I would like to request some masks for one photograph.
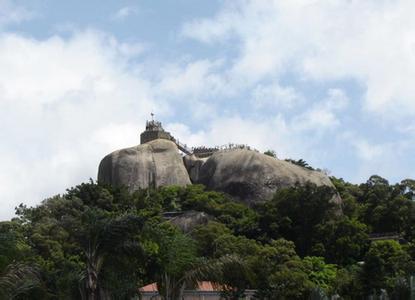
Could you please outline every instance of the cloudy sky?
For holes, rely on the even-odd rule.
[[[43,199],[96,176],[98,163],[104,155],[121,147],[139,144],[139,134],[152,111],[175,136],[189,145],[220,145],[230,142],[248,144],[260,150],[274,149],[279,158],[303,158],[313,166],[330,170],[332,175],[357,183],[365,181],[371,174],[378,174],[394,182],[415,176],[415,26],[414,0],[337,0],[264,0],[248,1],[226,0],[76,1],[36,0],[21,1],[0,0],[0,220],[10,218],[19,202],[34,206]]]

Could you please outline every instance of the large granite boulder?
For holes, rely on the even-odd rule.
[[[157,139],[134,147],[118,150],[104,157],[99,165],[98,178],[98,182],[107,183],[116,186],[126,186],[132,191],[151,186],[160,187],[158,186],[179,185],[183,186],[191,183],[190,179],[176,145],[172,142],[164,139]]]
[[[208,158],[199,158],[194,155],[181,156],[175,143],[165,139],[157,139],[134,147],[119,150],[112,153],[103,158],[99,166],[98,181],[116,186],[126,185],[131,192],[142,188],[176,185],[184,186],[192,183],[205,185],[210,190],[225,192],[237,200],[250,204],[269,199],[279,189],[309,182],[319,185],[334,187],[329,178],[323,173],[307,169],[251,150],[239,149],[218,151]],[[337,195],[333,200],[338,203],[342,201]]]
[[[225,192],[235,198],[249,204],[269,199],[279,188],[289,187],[299,184],[301,185],[310,182],[319,186],[323,185],[333,187],[333,185],[328,177],[323,173],[311,170],[253,151],[241,149],[226,151],[220,151],[214,154],[206,160],[197,158],[193,156],[185,157],[184,161],[193,183],[204,184],[208,189]],[[341,198],[335,197],[334,201],[339,202]]]

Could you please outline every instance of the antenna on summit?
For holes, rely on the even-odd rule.
[[[152,121],[154,121],[154,113],[152,111],[151,114]]]

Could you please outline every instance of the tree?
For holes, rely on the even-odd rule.
[[[401,193],[406,197],[411,200],[415,200],[415,180],[411,179],[405,179],[404,181],[403,179],[399,185],[401,189]]]
[[[312,253],[313,246],[319,239],[316,228],[319,225],[328,221],[336,216],[339,212],[339,208],[333,201],[333,197],[336,193],[332,188],[325,186],[319,186],[309,183],[303,186],[297,186],[277,191],[272,200],[259,205],[257,209],[259,212],[259,225],[262,234],[270,239],[277,239],[281,237],[294,242],[301,257]]]
[[[107,190],[103,187],[92,182],[87,184],[83,184],[69,190],[66,195],[53,197],[42,202],[40,206],[33,208],[19,207],[18,212],[21,221],[24,225],[26,237],[39,256],[35,258],[42,271],[46,274],[48,288],[60,298],[70,297],[77,298],[81,295],[88,299],[97,299],[102,295],[112,293],[108,289],[110,285],[104,281],[101,275],[113,266],[107,262],[123,254],[125,261],[132,257],[140,254],[139,236],[143,223],[142,218],[132,213],[123,212],[116,203],[111,190]],[[124,274],[132,269],[119,270],[115,267],[112,271],[118,271]],[[136,279],[133,275],[129,280]],[[134,266],[139,269],[139,264]]]
[[[21,261],[28,257],[32,254],[30,246],[27,242],[24,237],[23,228],[20,223],[16,220],[12,221],[8,221],[0,222],[0,272],[4,272],[9,265],[16,261]]]
[[[372,176],[365,184],[357,185],[348,183],[341,179],[331,178],[343,200],[341,207],[332,199],[338,193],[330,187],[307,184],[279,190],[271,200],[250,207],[234,201],[224,194],[206,190],[204,186],[194,185],[183,187],[172,186],[129,193],[125,187],[116,188],[91,182],[82,184],[68,190],[66,194],[49,198],[36,207],[28,208],[23,205],[17,208],[18,218],[8,222],[0,222],[0,296],[24,298],[29,292],[32,299],[114,298],[119,299],[132,298],[138,294],[137,287],[156,281],[164,299],[181,299],[184,289],[196,287],[198,281],[209,280],[222,290],[222,296],[228,300],[243,297],[246,289],[256,289],[258,299],[305,299],[317,291],[329,294],[338,293],[347,300],[364,296],[364,291],[387,289],[390,296],[397,298],[406,298],[408,290],[408,275],[414,271],[415,243],[415,207],[413,203],[414,183],[408,179],[392,186],[380,176]],[[202,211],[212,216],[208,224],[196,227],[188,234],[183,233],[167,220],[165,212],[188,210]],[[404,246],[392,241],[368,243],[368,233],[381,230],[398,231],[409,242]]]
[[[277,158],[276,152],[273,150],[266,150],[264,153],[264,154],[274,158]]]
[[[314,170],[314,168],[312,167],[304,160],[303,159],[295,160],[289,158],[284,160],[286,161],[296,165],[310,170]]]
[[[13,299],[31,293],[35,293],[35,289],[39,293],[43,295],[41,277],[38,269],[32,260],[33,255],[32,250],[24,237],[22,225],[16,220],[10,221],[0,222],[0,299]]]
[[[204,185],[190,185],[181,189],[176,198],[175,196],[176,206],[179,207],[181,211],[192,210],[204,212],[216,218],[218,222],[222,223],[232,230],[236,235],[245,235],[251,238],[258,235],[257,218],[257,213],[246,205],[234,201],[223,193],[212,191],[206,191]],[[161,188],[162,192],[165,188]]]
[[[363,192],[358,185],[349,183],[345,181],[341,178],[337,178],[333,176],[329,178],[334,185],[342,200],[342,211],[344,215],[350,218],[358,218],[360,211],[360,206],[357,199],[362,197]]]
[[[304,264],[295,252],[295,247],[293,243],[283,239],[273,241],[269,244],[259,248],[257,253],[253,254],[249,261],[251,271],[253,275],[253,283],[257,290],[256,297],[260,299],[304,299],[313,288],[313,284],[309,279],[305,271]]]
[[[388,293],[392,294],[400,281],[405,279],[415,271],[414,264],[409,255],[404,250],[400,244],[392,240],[387,240],[385,241],[377,241],[372,243],[365,257],[361,278],[363,285],[369,292],[373,291],[378,292],[382,289],[387,289]]]
[[[132,215],[127,215],[115,218],[106,212],[95,209],[87,208],[80,217],[80,220],[69,220],[65,225],[76,243],[80,246],[85,261],[86,267],[84,274],[86,297],[91,300],[100,299],[104,293],[103,289],[100,285],[100,275],[106,259],[108,259],[113,254],[115,249],[130,248],[125,250],[130,252],[132,247],[136,248],[140,247],[132,241],[132,234],[137,233],[140,229],[142,225],[140,219]]]
[[[321,289],[327,294],[333,294],[333,287],[337,274],[337,266],[333,264],[326,264],[323,257],[312,257],[308,256],[303,259],[304,267],[305,265],[305,270],[307,274],[310,281],[314,283],[314,285]]]
[[[362,212],[360,217],[363,222],[371,227],[372,231],[379,233],[389,232],[406,233],[405,231],[409,231],[408,226],[411,222],[413,210],[413,202],[405,194],[405,188],[398,184],[399,185],[390,186],[387,180],[377,175],[372,175],[366,183],[361,185],[360,187],[363,192],[361,196],[358,199],[362,206]]]
[[[157,229],[165,232],[163,234],[157,235],[159,247],[157,257],[158,270],[156,272],[156,279],[159,292],[163,299],[168,300],[178,300],[182,298],[183,293],[186,288],[192,288],[196,287],[199,281],[207,280],[212,281],[220,286],[224,289],[224,295],[226,299],[234,299],[232,291],[235,291],[231,275],[236,274],[244,273],[245,268],[243,262],[238,256],[232,255],[224,255],[220,257],[212,259],[207,259],[197,256],[196,245],[194,240],[178,231],[167,227],[162,226]]]
[[[177,231],[173,231],[159,236],[159,270],[157,273],[157,284],[160,295],[166,300],[175,300],[180,298],[186,286],[190,284],[188,277],[189,272],[194,268],[198,261],[196,253],[196,245],[192,239]]]
[[[228,235],[232,234],[231,230],[223,224],[215,221],[211,221],[206,225],[198,226],[194,228],[191,234],[196,243],[199,255],[205,257],[209,257],[211,258],[216,256],[218,254],[216,253],[217,245],[216,240],[224,235]]]
[[[34,289],[40,288],[41,284],[40,274],[36,268],[31,266],[20,263],[14,263],[9,265],[0,275],[0,299],[15,299],[22,296],[27,296],[32,293],[34,293]]]
[[[330,221],[316,226],[316,235],[318,238],[316,244],[321,246],[323,250],[321,253],[315,253],[319,255],[324,255],[327,261],[342,265],[350,265],[362,260],[365,252],[367,251],[369,245],[368,238],[368,229],[366,225],[355,219],[352,219],[345,216],[338,216],[340,217],[330,220]]]

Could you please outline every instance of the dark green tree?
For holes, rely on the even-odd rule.
[[[317,227],[336,217],[340,213],[340,207],[334,203],[333,199],[335,192],[332,188],[325,186],[318,187],[310,183],[306,185],[283,189],[277,191],[273,199],[258,206],[259,216],[259,226],[264,237],[270,239],[277,239],[281,237],[294,242],[301,257],[312,253],[313,247],[321,239],[317,233]]]
[[[266,150],[264,153],[264,154],[274,158],[277,158],[276,152],[273,150]]]
[[[400,282],[407,280],[410,275],[415,271],[414,267],[414,263],[398,242],[391,240],[383,241],[372,242],[372,243],[365,257],[361,278],[363,286],[367,291],[372,292],[379,293],[381,289],[386,289],[389,294],[393,294],[401,286]]]
[[[257,288],[256,297],[260,299],[305,299],[314,286],[307,274],[303,263],[296,253],[294,243],[282,239],[271,241],[271,243],[262,247],[249,259],[251,271],[253,275],[253,285]]]
[[[320,224],[315,227],[316,229],[317,240],[315,244],[315,248],[316,250],[318,245],[324,250],[320,253],[315,253],[324,256],[329,261],[341,265],[347,265],[354,264],[362,260],[369,246],[368,233],[368,229],[366,225],[354,219],[344,216],[340,216],[333,219],[328,222]]]

